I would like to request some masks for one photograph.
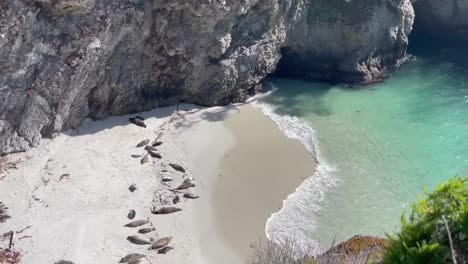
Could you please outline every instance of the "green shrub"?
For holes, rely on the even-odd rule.
[[[401,220],[401,231],[394,236],[389,236],[390,242],[384,253],[384,263],[426,264],[453,263],[449,238],[453,240],[453,250],[457,263],[466,263],[463,261],[468,261],[467,251],[468,247],[468,179],[464,178],[454,178],[442,184],[438,185],[432,193],[426,192],[427,197],[424,199],[419,199],[412,207],[412,211],[409,217],[403,214]]]

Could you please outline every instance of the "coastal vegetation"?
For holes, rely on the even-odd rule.
[[[404,213],[401,220],[401,231],[393,236],[389,236],[390,240],[390,244],[386,248],[384,258],[384,263],[464,263],[468,262],[468,178],[455,178],[437,186],[432,193],[426,193],[427,197],[423,199],[419,199],[412,207],[412,211],[408,218]]]

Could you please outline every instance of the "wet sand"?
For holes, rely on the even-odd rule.
[[[221,162],[221,168],[218,182],[213,191],[212,206],[213,204],[215,227],[225,242],[240,256],[244,259],[251,254],[251,246],[265,237],[265,224],[270,215],[280,210],[283,202],[301,183],[305,178],[313,174],[316,165],[314,158],[300,142],[288,138],[282,134],[273,122],[258,109],[250,105],[238,106],[238,112],[230,115],[223,124],[232,132],[235,142],[234,147],[230,149]]]

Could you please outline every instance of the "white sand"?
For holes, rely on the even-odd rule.
[[[247,151],[236,148],[236,132],[225,125],[225,119],[239,112],[239,107],[220,107],[200,110],[185,104],[181,109],[193,109],[176,114],[172,106],[138,114],[145,117],[148,128],[141,128],[129,123],[127,118],[134,115],[109,118],[103,121],[88,121],[78,130],[62,134],[52,140],[44,140],[40,146],[27,152],[8,156],[8,160],[19,161],[18,169],[10,169],[0,183],[0,200],[9,208],[8,212],[12,218],[0,225],[0,234],[12,230],[18,231],[30,225],[29,229],[15,236],[15,248],[23,253],[23,264],[51,264],[59,260],[69,260],[76,264],[107,263],[116,263],[128,253],[143,253],[149,257],[142,263],[242,263],[246,246],[250,241],[246,241],[241,250],[235,245],[241,243],[236,236],[234,244],[225,233],[226,226],[220,226],[222,204],[213,201],[219,197],[218,187],[226,189],[226,181],[221,181],[223,170],[237,164],[229,161],[231,165],[223,165],[231,150],[242,155]],[[158,194],[168,194],[167,187],[160,182],[161,176],[173,176],[175,180],[170,185],[175,188],[185,178],[194,176],[196,187],[190,190],[201,197],[196,200],[183,199],[178,205],[183,211],[167,215],[152,215],[150,211],[153,198],[158,198]],[[136,234],[138,228],[122,227],[129,222],[127,215],[129,208],[137,211],[135,220],[149,218],[157,232],[140,236],[148,238],[172,236],[174,250],[164,256],[147,250],[147,245],[133,245],[126,240],[127,236]],[[164,144],[158,148],[163,158],[141,165],[139,158],[131,158],[131,154],[146,153],[142,148],[135,148],[136,144],[145,139],[153,140],[159,135]],[[280,209],[281,202],[295,187],[289,184],[268,206],[268,210]],[[186,175],[176,172],[168,166],[169,162],[178,163],[187,169]],[[265,229],[257,220],[254,227],[249,227],[248,232],[260,233]],[[264,222],[267,215],[274,212],[259,210],[259,222]],[[127,189],[133,182],[138,190],[132,193]],[[231,233],[243,232],[237,224]],[[282,189],[281,181],[272,185]],[[232,197],[225,200],[228,205],[233,202]],[[5,247],[6,241],[0,241],[0,247]],[[303,176],[291,174],[296,180]],[[275,129],[273,125],[265,129]]]
[[[174,107],[168,107],[140,114],[147,118],[148,128],[140,128],[128,122],[128,116],[110,118],[103,121],[87,122],[79,130],[60,135],[52,140],[44,140],[40,146],[27,152],[8,156],[9,160],[21,160],[17,170],[10,170],[0,185],[0,198],[9,208],[8,212],[12,218],[1,225],[1,232],[22,229],[29,225],[33,226],[16,237],[27,235],[32,237],[15,241],[15,248],[24,252],[23,263],[40,264],[52,263],[62,259],[79,263],[116,263],[126,254],[135,252],[148,254],[156,263],[205,263],[198,241],[202,234],[197,230],[193,205],[207,203],[210,184],[210,173],[216,176],[218,161],[233,144],[231,135],[221,122],[227,112],[225,108],[213,108],[186,115],[184,120],[174,112]],[[172,169],[165,166],[169,162],[175,162],[187,168],[189,174],[195,177],[197,186],[193,191],[202,197],[197,200],[182,201],[183,212],[167,215],[151,215],[150,210],[154,192],[163,187],[156,177],[163,168],[169,171],[163,175],[171,175]],[[127,214],[129,209],[136,209],[138,219],[150,218],[160,236],[173,236],[174,250],[166,255],[160,255],[147,251],[148,246],[133,245],[126,240],[126,236],[135,234],[137,230],[123,227],[128,221]],[[156,139],[158,132],[162,132],[161,141],[165,142],[159,149],[164,159],[141,165],[139,160],[129,155],[144,153],[143,149],[134,147],[143,139]],[[133,182],[139,189],[132,193],[127,189]],[[182,177],[182,173],[173,173],[177,185]],[[70,175],[60,180],[63,174]],[[172,123],[164,125],[172,118]]]

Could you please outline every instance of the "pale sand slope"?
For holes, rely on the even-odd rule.
[[[175,114],[173,106],[139,114],[147,118],[147,129],[128,124],[128,116],[110,118],[103,121],[89,122],[76,131],[63,134],[26,153],[7,156],[11,160],[21,160],[17,170],[10,170],[0,183],[0,200],[8,206],[12,219],[0,225],[0,233],[12,230],[20,230],[29,225],[33,226],[15,237],[15,248],[24,252],[23,263],[49,264],[62,259],[73,261],[77,264],[86,263],[117,263],[119,259],[129,253],[145,253],[151,263],[241,263],[248,252],[248,243],[263,235],[266,218],[281,206],[281,202],[300,182],[300,177],[308,175],[291,160],[304,160],[312,170],[309,156],[298,145],[282,136],[268,119],[249,106],[182,111],[182,115]],[[170,186],[176,187],[183,178],[193,176],[197,185],[192,191],[202,197],[197,200],[183,200],[179,205],[184,211],[168,215],[151,215],[150,209],[154,195],[167,194],[168,187],[160,183],[161,176],[173,176],[175,180]],[[136,209],[138,219],[149,218],[156,228],[157,234],[141,235],[147,238],[155,238],[159,236],[173,236],[174,250],[165,255],[160,255],[147,251],[147,246],[134,245],[125,240],[127,236],[135,234],[137,229],[122,227],[129,221],[126,216],[129,209]],[[139,159],[134,159],[129,155],[145,151],[134,146],[143,139],[155,140],[159,133],[164,144],[158,149],[164,158],[141,165]],[[176,172],[167,166],[167,162],[175,162],[187,168],[187,176]],[[131,194],[127,188],[133,182],[139,189]],[[32,236],[20,240],[23,235]],[[263,182],[268,176],[268,183]],[[280,169],[279,164],[286,168]]]

